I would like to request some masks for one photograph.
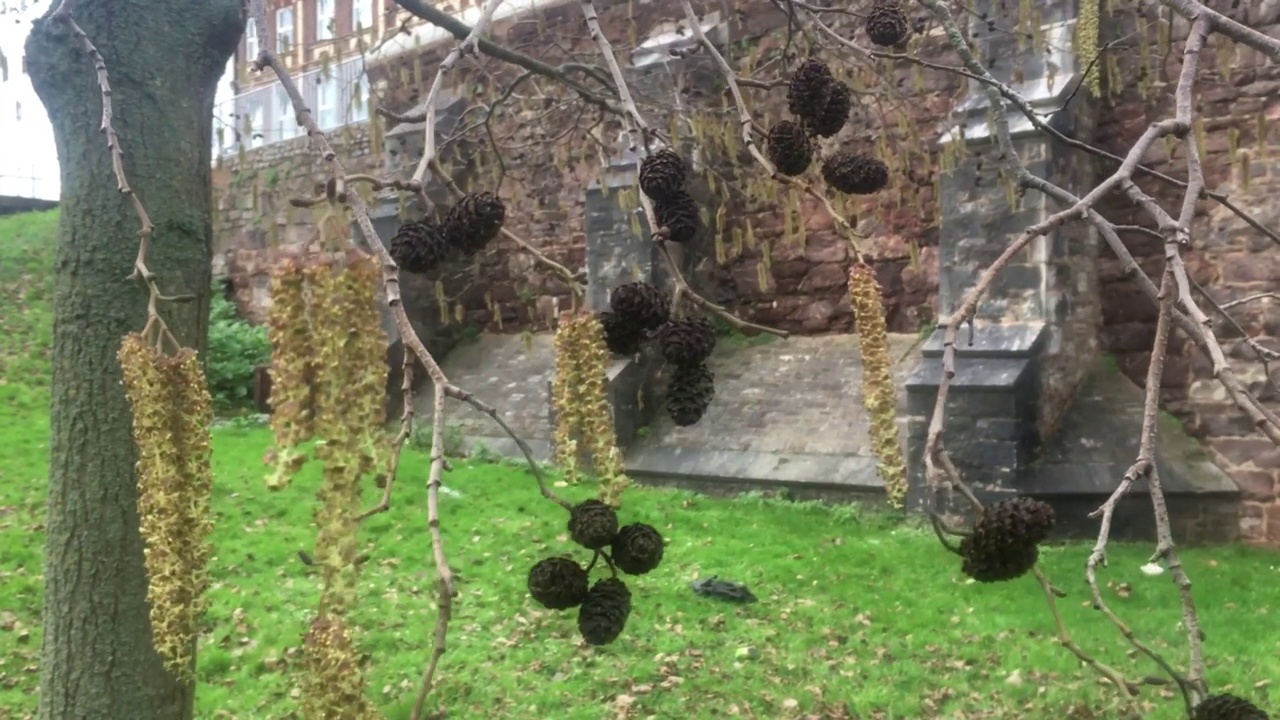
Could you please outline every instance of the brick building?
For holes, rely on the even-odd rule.
[[[652,48],[671,42],[679,3],[654,0],[647,3],[598,3],[602,25],[619,49],[646,112],[657,127],[694,114],[684,131],[701,145],[709,236],[695,249],[691,275],[701,292],[752,320],[807,334],[850,332],[854,323],[846,282],[850,254],[817,204],[800,197],[786,202],[765,189],[738,147],[708,137],[733,133],[736,120],[696,54],[678,63],[656,61]],[[871,219],[871,257],[883,287],[891,331],[916,332],[947,312],[1008,237],[1055,207],[1032,193],[1011,213],[997,170],[1001,161],[979,129],[986,121],[979,90],[959,77],[895,61],[869,82],[893,89],[893,113],[854,121],[836,140],[872,149],[890,164],[895,181],[884,194],[840,206],[851,215]],[[1033,362],[1041,375],[1034,405],[1011,410],[1009,439],[993,440],[988,422],[974,441],[972,463],[1003,464],[1013,477],[1028,470],[1029,457],[1014,436],[1051,434],[1100,353],[1137,384],[1143,383],[1156,311],[1113,251],[1080,225],[1048,237],[1006,273],[982,308],[982,318],[1021,327],[1006,336],[1016,347],[986,349],[1005,365]],[[288,208],[288,198],[313,194],[325,175],[302,138],[273,134],[272,83],[243,86],[236,105],[268,129],[257,146],[236,158],[228,153],[218,169],[217,270],[231,277],[244,309],[260,318],[266,305],[266,273],[274,259],[314,240],[316,213]],[[576,271],[591,266],[590,244],[619,229],[594,205],[611,169],[590,141],[564,146],[554,138],[575,116],[535,102],[493,108],[486,127],[504,140],[501,187],[513,226],[549,256]],[[1062,131],[1122,156],[1149,123],[1169,115],[1168,93],[1152,77],[1176,77],[1179,52],[1167,52],[1169,68],[1150,67],[1161,55],[1123,46],[1103,98],[1063,94],[1077,67],[1070,46],[1077,3],[1043,2],[1041,24],[1054,52],[1025,63],[1008,59],[1030,51],[1005,31],[1017,18],[971,24],[975,40],[1000,45],[995,75],[1029,93],[1047,87],[1041,106]],[[1208,184],[1254,214],[1265,227],[1280,227],[1280,210],[1269,199],[1280,183],[1280,132],[1269,120],[1280,116],[1280,70],[1250,52],[1224,44],[1202,75],[1201,107],[1206,133],[1204,164]],[[1187,343],[1177,343],[1164,373],[1164,403],[1204,445],[1206,456],[1231,477],[1241,537],[1280,544],[1280,451],[1253,430],[1220,390],[1207,365]],[[502,242],[464,269],[446,290],[448,308],[436,308],[432,286],[422,288],[423,317],[449,316],[493,332],[540,328],[567,292],[563,282]],[[1186,259],[1193,278],[1223,303],[1275,289],[1280,263],[1276,247],[1211,201],[1199,206],[1194,231],[1200,242]],[[409,34],[365,58],[367,85],[391,110],[412,110],[451,44],[443,31],[417,24]],[[489,35],[497,44],[530,53],[552,36],[564,54],[544,61],[555,67],[595,55],[576,3],[548,3],[536,10],[496,21]],[[352,171],[386,175],[412,165],[412,143],[396,145],[394,136],[421,137],[421,129],[389,126],[374,134],[359,114],[327,115],[321,126],[344,128],[332,136]],[[1242,335],[1274,348],[1280,343],[1280,310],[1263,300],[1234,308],[1222,338],[1230,359],[1250,389],[1276,408],[1274,386]],[[719,38],[759,59],[778,55],[789,41],[784,16],[767,0],[743,0],[730,8],[711,6]],[[1115,169],[1109,162],[1064,148],[1015,122],[1015,130],[1034,171],[1081,193]],[[334,65],[361,63],[335,40],[316,41],[314,0],[281,17],[305,42],[292,53],[313,107],[331,108],[321,75],[328,45]],[[522,71],[490,58],[460,64],[440,108],[451,123],[481,107]],[[461,178],[497,177],[482,142],[460,138],[447,143]],[[1222,10],[1274,36],[1280,25],[1280,3],[1256,0]],[[943,36],[925,23],[908,48],[914,56],[950,66],[959,63]],[[1161,244],[1130,226],[1121,239],[1150,277],[1161,268]],[[754,112],[765,125],[785,116],[783,91],[749,90]],[[1162,21],[1118,16],[1103,24],[1114,37],[1138,38]],[[962,158],[947,167],[940,140],[967,121],[979,132],[964,135]],[[1120,225],[1151,224],[1118,196],[1098,208]],[[1147,163],[1175,177],[1182,173],[1180,150],[1159,144]],[[1139,177],[1138,183],[1171,208],[1177,190]],[[373,39],[404,19],[379,13]],[[995,0],[980,0],[992,19],[1014,12]],[[1201,522],[1204,537],[1221,537],[1219,517]],[[847,38],[857,35],[856,20],[831,21]],[[568,97],[564,89],[544,82],[542,96]],[[612,142],[616,127],[606,124],[593,138]],[[1058,79],[1022,75],[1057,70]],[[1070,99],[1070,112],[1054,110]]]

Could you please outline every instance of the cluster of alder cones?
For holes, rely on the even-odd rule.
[[[446,212],[442,222],[428,216],[402,224],[389,244],[389,253],[403,271],[416,274],[425,274],[452,258],[474,256],[498,235],[505,219],[505,204],[492,192],[468,193]]]
[[[847,122],[852,108],[852,91],[848,85],[834,77],[825,62],[815,58],[806,59],[795,71],[788,85],[788,109],[796,119],[779,121],[770,128],[767,138],[767,154],[779,174],[797,177],[808,170],[816,155],[815,138],[829,138],[840,132]],[[873,195],[886,186],[889,178],[888,167],[874,156],[841,149],[823,158],[821,173],[826,184],[843,194]]]
[[[1030,498],[1020,497],[987,505],[975,523],[971,533],[961,540],[959,551],[963,559],[962,572],[978,582],[989,583],[1006,581],[1018,578],[1031,571],[1038,560],[1038,545],[1048,539],[1052,532],[1055,520],[1052,508],[1044,502]]]
[[[667,229],[667,239],[673,242],[682,243],[692,240],[701,226],[698,206],[686,187],[689,169],[682,157],[668,146],[644,158],[639,169],[639,181],[642,192],[652,201],[656,224]]]
[[[566,556],[548,557],[537,562],[528,573],[527,586],[531,596],[541,605],[552,610],[579,608],[577,626],[583,640],[591,645],[609,645],[622,634],[631,611],[631,593],[625,582],[617,576],[617,570],[632,576],[644,575],[658,567],[664,555],[665,543],[660,533],[648,524],[636,523],[620,527],[615,508],[593,498],[580,503],[570,510],[568,532],[574,542],[595,553],[587,567]],[[611,570],[611,576],[589,585],[589,572],[602,556]]]
[[[714,375],[706,364],[716,345],[715,329],[709,320],[703,316],[673,317],[670,297],[651,283],[633,282],[615,287],[610,298],[610,310],[601,312],[597,316],[604,330],[606,346],[616,355],[636,355],[648,341],[656,341],[663,358],[673,369],[666,393],[666,407],[668,414],[677,426],[685,427],[695,424],[702,418],[714,397]]]

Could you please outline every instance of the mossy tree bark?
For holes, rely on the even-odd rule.
[[[123,334],[141,329],[146,319],[147,291],[140,281],[128,281],[137,249],[139,223],[129,198],[119,193],[104,135],[99,132],[102,100],[91,61],[77,46],[66,24],[46,17],[36,21],[26,44],[28,74],[52,121],[61,168],[61,216],[55,268],[51,461],[47,514],[40,718],[51,720],[126,718],[133,720],[179,720],[192,717],[194,688],[168,674],[152,646],[139,524],[130,413],[116,356]],[[240,0],[76,0],[72,13],[103,56],[110,75],[115,126],[122,142],[126,175],[157,226],[147,260],[165,294],[197,294],[197,302],[161,307],[162,315],[181,342],[203,351],[207,337],[212,227],[211,153],[212,109],[218,81],[244,29],[244,10]]]

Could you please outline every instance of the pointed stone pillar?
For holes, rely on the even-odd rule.
[[[1051,434],[1097,356],[1100,307],[1096,270],[1097,240],[1091,228],[1074,223],[1036,240],[1002,271],[980,304],[971,343],[968,328],[962,328],[957,343],[956,373],[949,394],[945,447],[978,496],[997,497],[1015,492],[1038,448]],[[1002,174],[1004,160],[996,140],[994,114],[985,87],[974,81],[952,127],[947,128],[939,143],[961,143],[960,161],[941,178],[939,315],[944,320],[955,311],[980,275],[1025,229],[1062,208],[1033,189],[1017,199]],[[1029,26],[1019,23],[1019,4],[979,0],[970,29],[994,75],[1029,100],[1043,121],[1066,136],[1089,142],[1093,135],[1094,101],[1087,88],[1078,88],[1081,70],[1072,51],[1078,0],[1045,0],[1034,4],[1041,45],[1024,38]],[[1091,158],[1058,142],[1011,106],[1006,117],[1015,147],[1030,171],[1081,195],[1094,185]],[[910,503],[922,500],[924,443],[942,375],[942,330],[926,341],[921,362],[908,380]]]

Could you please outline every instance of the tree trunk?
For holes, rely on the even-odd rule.
[[[99,131],[103,102],[90,58],[80,51],[66,24],[46,16],[35,23],[26,45],[28,72],[52,122],[61,168],[61,215],[55,267],[51,463],[49,482],[39,717],[43,720],[179,720],[193,716],[193,686],[173,679],[152,647],[139,523],[130,414],[116,357],[123,334],[143,328],[148,295],[141,281],[127,281],[136,254],[139,223],[129,199],[118,192],[105,136]],[[161,312],[180,341],[203,352],[207,336],[212,228],[211,157],[212,108],[217,82],[244,29],[243,8],[239,0],[76,0],[73,16],[105,58],[112,88],[113,123],[120,136],[126,174],[156,226],[147,261],[165,294],[196,294],[197,302],[161,306]]]

